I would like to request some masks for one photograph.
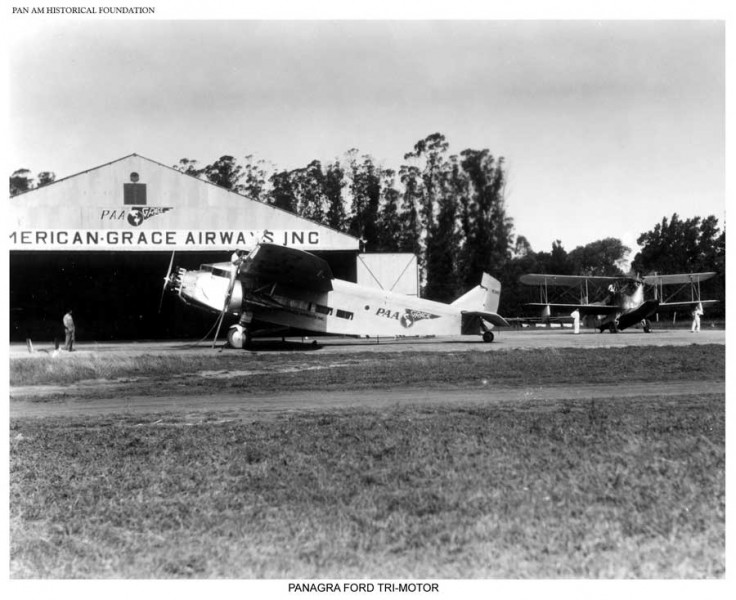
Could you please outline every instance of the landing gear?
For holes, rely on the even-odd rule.
[[[234,325],[228,330],[227,337],[227,341],[230,347],[237,349],[241,349],[244,347],[245,339],[245,332],[244,328],[239,325]]]
[[[228,330],[227,337],[227,341],[230,347],[237,349],[249,349],[252,342],[252,337],[250,331],[246,328],[240,325],[234,325]]]
[[[603,333],[607,328],[610,333],[617,333],[620,331],[618,325],[618,321],[617,319],[607,324],[604,324],[598,327],[600,333]]]
[[[484,332],[483,331],[482,338],[485,343],[489,343],[493,342],[494,338],[494,335],[492,331],[488,330]]]

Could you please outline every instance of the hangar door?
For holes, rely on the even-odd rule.
[[[417,257],[410,253],[382,253],[378,254],[361,254],[357,256],[357,284],[413,296],[419,296],[419,275]]]

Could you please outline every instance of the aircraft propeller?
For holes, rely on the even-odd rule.
[[[171,257],[166,275],[163,281],[164,281],[160,298],[158,313],[159,314],[161,313],[164,296],[166,289],[170,282],[171,271],[172,271],[174,261],[175,251],[172,251]]]

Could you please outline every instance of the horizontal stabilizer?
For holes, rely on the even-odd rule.
[[[496,326],[511,326],[503,317],[496,313],[477,311],[462,311],[461,313],[464,319],[467,317],[479,317],[488,322]]]

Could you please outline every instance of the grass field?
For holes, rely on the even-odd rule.
[[[502,402],[491,406],[476,402],[370,410],[358,409],[300,411],[263,418],[233,410],[200,414],[195,420],[176,413],[67,418],[10,419],[10,571],[13,578],[409,578],[553,578],[566,577],[707,578],[725,576],[725,398],[721,393],[688,396],[549,401]],[[420,389],[440,381],[461,384],[464,372],[518,383],[567,381],[599,364],[630,366],[630,381],[724,379],[724,350],[724,346],[682,349],[652,348],[632,359],[624,350],[470,353],[429,357],[406,356],[301,373],[302,385],[345,386],[342,368],[355,370],[356,386],[388,385],[399,372]],[[292,389],[292,375],[242,377],[240,385],[276,379],[269,385]],[[188,372],[179,362],[168,374]],[[16,380],[33,380],[20,368]]]
[[[725,380],[725,349],[723,345],[693,345],[686,347],[658,347],[591,349],[554,349],[514,350],[499,352],[468,351],[458,352],[387,352],[379,354],[352,354],[344,358],[327,357],[309,353],[281,354],[231,352],[222,354],[186,355],[165,354],[124,357],[92,354],[20,357],[10,361],[9,380],[11,386],[38,385],[67,385],[86,380],[102,379],[108,381],[119,379],[124,387],[147,385],[149,394],[169,394],[172,388],[161,383],[169,381],[186,382],[180,393],[201,393],[213,388],[212,380],[201,374],[230,372],[232,376],[222,385],[240,390],[279,391],[314,389],[350,389],[403,385],[473,385],[483,378],[491,383],[527,385],[581,381],[591,383],[614,383],[630,381],[665,381],[698,379]]]

